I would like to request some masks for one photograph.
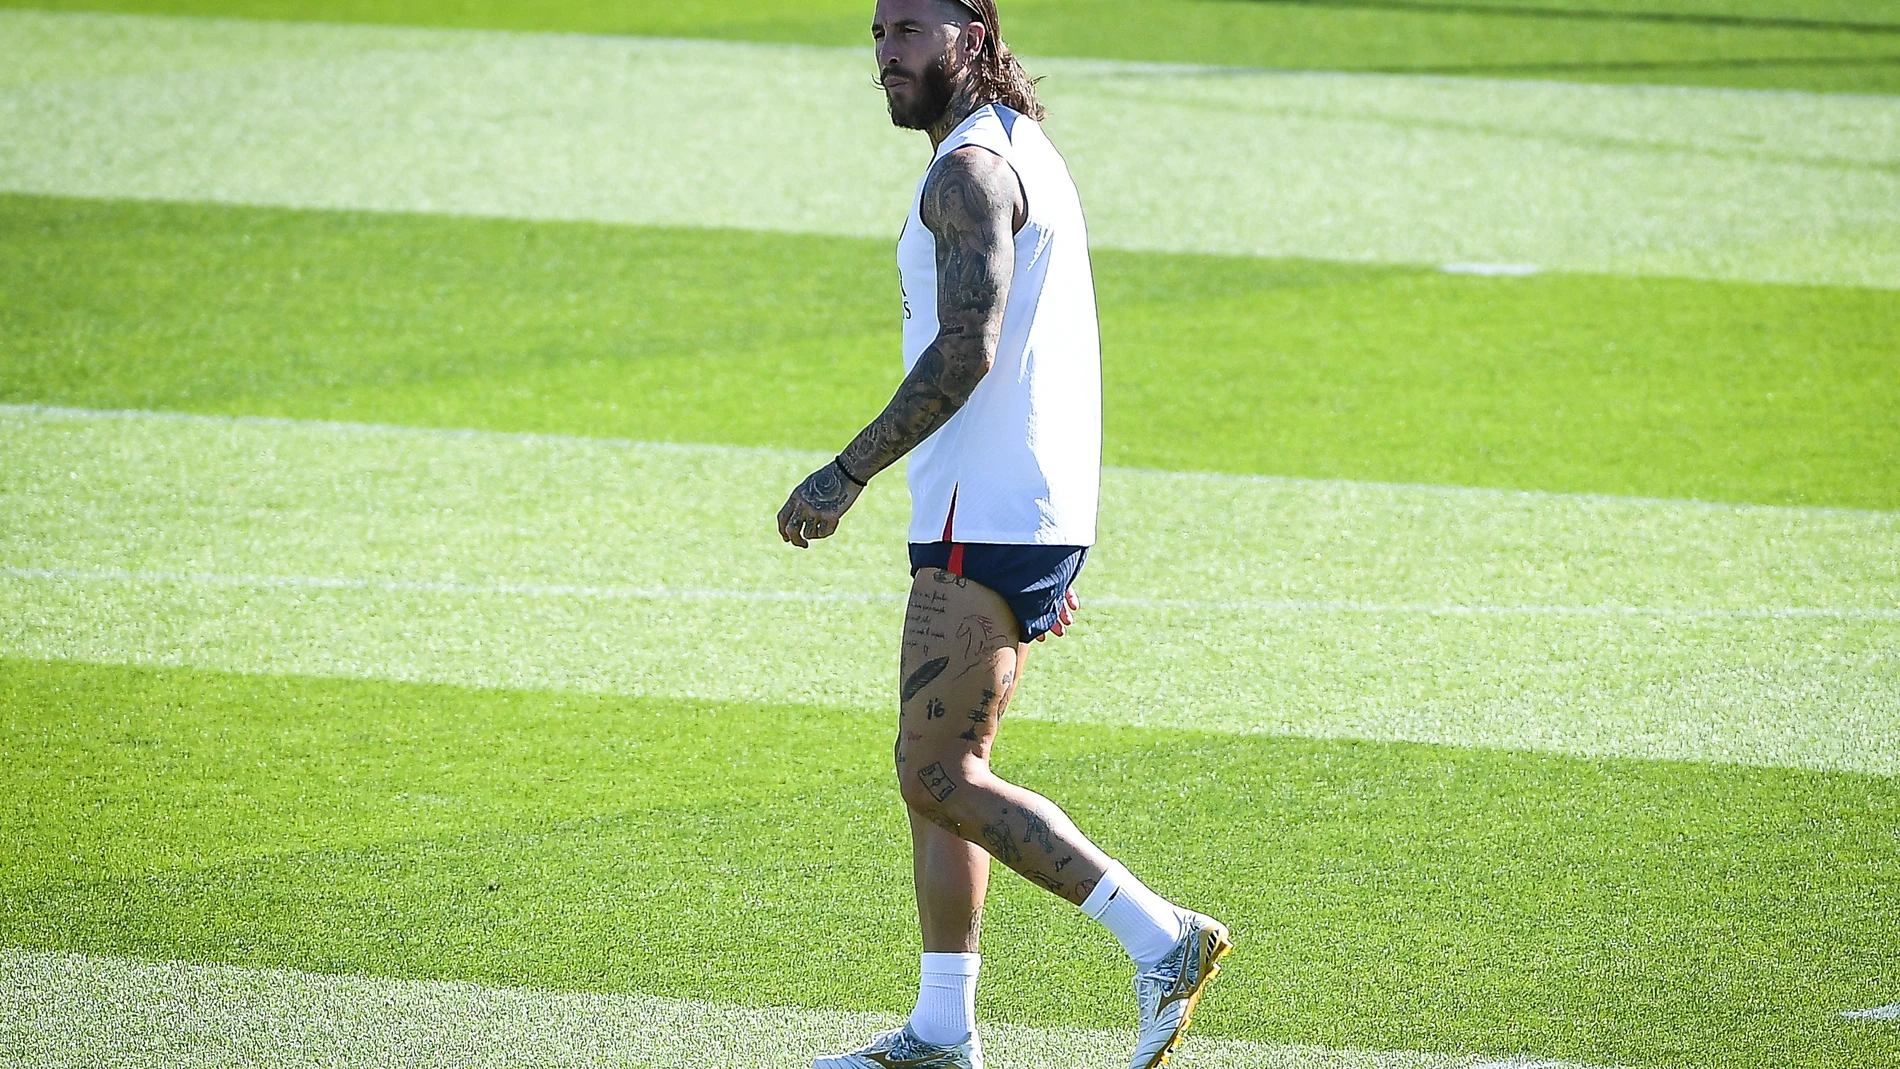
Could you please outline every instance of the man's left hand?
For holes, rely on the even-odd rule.
[[[808,548],[812,540],[828,537],[835,532],[844,514],[855,502],[863,489],[844,477],[835,463],[829,463],[810,475],[794,490],[776,518],[782,539],[800,548]]]

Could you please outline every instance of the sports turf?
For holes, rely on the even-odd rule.
[[[0,1062],[27,1061],[37,1069],[88,1069],[144,1063],[176,1069],[211,1069],[232,1064],[269,1064],[278,1069],[487,1069],[564,1069],[575,1064],[649,1066],[661,1069],[756,1069],[808,1065],[810,1051],[850,1049],[870,1034],[901,1022],[900,1015],[828,1008],[760,1007],[612,992],[561,990],[437,980],[404,980],[175,961],[155,962],[64,953],[0,949],[0,999],[20,1006],[21,1033],[0,1032]],[[1203,1069],[1473,1069],[1489,1058],[1422,1051],[1342,1051],[1313,1046],[1202,1037],[1195,1038],[1193,1062]],[[1117,1063],[1127,1056],[1124,1029],[1039,1028],[992,1020],[984,1026],[988,1064],[998,1069],[1060,1069]],[[1544,1069],[1577,1069],[1565,1063],[1544,1062]]]
[[[812,707],[730,706],[0,661],[7,795],[0,938],[13,945],[413,977],[466,978],[796,1005],[900,1008],[909,979],[889,966],[910,944],[901,815],[881,771],[889,749],[882,719]],[[1421,1046],[1651,1064],[1865,1066],[1900,1052],[1900,1037],[1839,1021],[1834,1012],[1892,989],[1894,924],[1878,903],[1893,874],[1895,797],[1886,780],[1768,770],[1576,759],[1455,749],[1018,724],[1001,754],[1009,774],[1045,788],[1168,891],[1231,916],[1246,946],[1202,1023],[1209,1034],[1377,1048]],[[1020,1023],[1112,1024],[1126,1017],[1114,947],[1068,906],[1002,880],[990,919],[985,1013]],[[786,825],[803,828],[797,855],[776,849]]]
[[[0,12],[0,101],[10,137],[0,141],[0,190],[27,193],[790,231],[891,239],[921,166],[923,138],[891,129],[869,80],[863,51],[711,42]],[[1072,60],[1045,62],[1052,131],[1084,192],[1092,247],[1430,265],[1530,265],[1550,270],[1900,289],[1900,98],[1253,71]]]
[[[897,295],[888,242],[798,236],[2,197],[0,223],[12,253],[0,268],[0,400],[324,418],[835,449],[887,398],[897,376],[891,329]],[[1297,261],[1106,252],[1096,256],[1105,341],[1108,461],[1127,466],[1887,508],[1900,505],[1900,369],[1890,343],[1900,328],[1900,292],[1551,274],[1515,280]]]
[[[181,0],[125,10],[714,37],[708,42],[0,11],[0,191],[0,237],[0,407],[0,474],[0,1065],[658,1063],[774,1068],[861,1033],[909,1003],[916,946],[886,725],[903,576],[901,479],[880,480],[837,538],[804,555],[778,545],[768,519],[793,481],[863,421],[896,379],[892,238],[922,143],[882,127],[856,1],[529,5]],[[1107,342],[1109,457],[1111,468],[1078,629],[1034,654],[998,763],[1056,798],[1160,888],[1235,920],[1243,943],[1187,1051],[1212,1069],[1419,1069],[1616,1063],[1691,1069],[1900,1065],[1900,1029],[1841,1014],[1900,1000],[1893,912],[1900,736],[1900,514],[1899,499],[1900,98],[1130,65],[1124,59],[1893,92],[1900,9],[1852,0],[1350,0],[1304,3],[1003,0],[1011,40],[1034,60],[1090,212]],[[1071,1069],[1116,1055],[1131,1023],[1121,954],[1078,913],[1005,876],[990,912],[981,1013],[998,1069]],[[1246,473],[1638,495],[1636,499],[1265,477]],[[625,1045],[628,1028],[675,1029],[675,1050]]]
[[[1900,87],[1900,16],[1891,3],[1862,4],[1838,0],[1676,0],[1665,3],[1502,1],[1495,3],[1278,2],[1263,0],[1007,0],[1000,6],[1005,33],[1016,49],[1030,56],[1074,56],[1309,69],[1413,72],[1558,79],[1891,93]],[[831,45],[861,45],[867,42],[871,0],[695,0],[663,4],[588,1],[527,5],[477,0],[37,0],[20,6],[51,9],[699,37]]]
[[[715,699],[883,707],[896,669],[884,636],[898,627],[904,581],[902,482],[879,482],[839,536],[809,554],[786,550],[768,522],[790,486],[829,455],[212,420],[7,411],[0,591],[18,609],[0,622],[0,653],[48,658]],[[1043,649],[1018,714],[1091,722],[1405,740],[1900,773],[1893,636],[1900,623],[1900,525],[1893,516],[1111,471],[1104,487],[1102,539],[1082,583],[1087,625]]]

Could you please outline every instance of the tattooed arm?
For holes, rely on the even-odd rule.
[[[919,215],[935,237],[939,333],[933,343],[925,349],[882,413],[853,440],[843,453],[844,462],[858,477],[867,479],[895,462],[949,420],[965,403],[993,363],[1014,266],[1014,230],[1024,207],[1019,181],[1013,169],[996,154],[968,146],[945,157],[924,189]]]
[[[1014,236],[1027,210],[1015,171],[996,154],[968,146],[945,157],[925,185],[919,215],[935,237],[939,333],[924,351],[881,414],[852,440],[837,461],[813,473],[793,493],[777,517],[782,538],[804,549],[811,539],[830,536],[861,490],[853,479],[866,481],[890,466],[948,421],[965,403],[993,363],[1014,265]]]

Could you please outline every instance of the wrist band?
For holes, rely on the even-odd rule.
[[[834,458],[833,464],[847,481],[862,489],[868,485],[866,481],[857,478],[843,463],[840,455]]]

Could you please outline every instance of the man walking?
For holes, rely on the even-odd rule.
[[[1032,84],[999,36],[994,0],[879,0],[871,27],[892,122],[928,133],[935,150],[897,245],[904,296],[903,350],[907,374],[886,409],[834,459],[795,488],[778,517],[781,536],[800,548],[832,534],[867,482],[906,454],[913,509],[909,538],[913,582],[904,627],[895,768],[911,822],[915,886],[924,952],[918,1003],[905,1027],[875,1036],[858,1051],[816,1059],[815,1069],[982,1069],[974,1019],[980,925],[991,856],[1105,924],[1137,963],[1138,1034],[1130,1069],[1159,1067],[1179,1042],[1203,989],[1233,945],[1223,924],[1167,902],[1090,842],[1055,804],[990,772],[990,746],[1020,676],[1029,642],[1062,633],[1076,605],[1071,586],[1095,538],[1100,459],[1100,366],[1095,304],[1082,211],[1065,164],[1037,125],[1043,113]]]

